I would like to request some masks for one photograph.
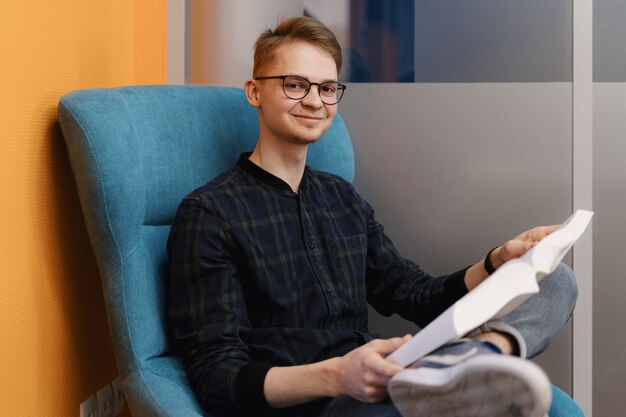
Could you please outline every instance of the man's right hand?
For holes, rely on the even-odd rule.
[[[336,358],[336,367],[333,376],[333,386],[336,391],[334,396],[347,395],[363,402],[373,403],[378,402],[387,397],[387,384],[390,378],[403,367],[389,360],[385,359],[385,355],[394,351],[409,340],[411,335],[387,339],[376,339],[352,351],[340,358]]]
[[[303,403],[324,397],[336,397],[347,395],[363,402],[377,402],[383,400],[387,395],[387,383],[392,376],[403,368],[393,362],[384,358],[385,355],[392,352],[410,339],[410,334],[401,338],[377,339],[355,349],[341,357],[336,357],[319,362],[305,365],[281,367],[274,367],[269,370],[264,381],[264,394],[269,406],[276,408],[281,408]]]

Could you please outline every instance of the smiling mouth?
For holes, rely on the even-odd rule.
[[[297,115],[295,114],[293,115],[300,124],[306,127],[312,128],[321,125],[325,119],[324,117],[317,117],[305,115]]]
[[[321,117],[308,116],[302,115],[293,115],[293,116],[301,119],[312,120],[322,120],[325,118]]]

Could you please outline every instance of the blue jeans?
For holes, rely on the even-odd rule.
[[[574,275],[570,268],[564,264],[560,264],[553,273],[545,277],[539,284],[540,292],[529,299],[508,315],[497,321],[489,322],[470,334],[483,333],[492,330],[498,330],[510,334],[517,340],[521,358],[533,358],[547,349],[558,337],[565,324],[573,312],[578,293]]]
[[[374,404],[363,403],[348,397],[341,397],[331,401],[319,417],[402,417],[392,403],[388,399],[382,402]],[[575,402],[568,395],[558,388],[553,386],[552,389],[552,404],[548,414],[549,417],[584,417],[583,413]]]
[[[490,322],[483,326],[482,331],[495,330],[501,330],[511,334],[518,340],[521,356],[531,358],[546,350],[557,338],[573,311],[578,293],[574,275],[568,266],[562,264],[557,267],[553,273],[545,277],[540,283],[540,292],[527,300],[515,310],[498,322]],[[331,400],[318,417],[400,417],[399,413],[389,400],[374,404],[363,403],[348,397],[342,397]],[[558,389],[553,388],[553,399],[552,406],[549,412],[549,417],[579,417],[571,411],[579,410],[571,398]]]

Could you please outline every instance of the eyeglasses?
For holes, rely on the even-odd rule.
[[[255,80],[277,79],[281,79],[283,83],[283,93],[289,98],[295,100],[302,100],[309,92],[312,85],[318,86],[318,92],[322,102],[327,105],[334,105],[340,101],[347,86],[337,82],[331,81],[320,83],[314,83],[303,77],[292,75],[284,75],[282,76],[274,76],[254,77]]]

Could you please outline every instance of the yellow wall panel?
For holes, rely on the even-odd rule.
[[[166,0],[80,0],[30,1],[8,0],[0,2],[0,333],[0,415],[5,416],[77,416],[80,403],[117,375],[104,309],[100,280],[87,236],[77,195],[56,116],[57,102],[63,94],[78,89],[139,84],[162,84],[166,79]]]
[[[166,50],[166,37],[159,39],[155,39],[153,34],[161,29],[167,20],[166,12],[167,8],[166,0],[134,0],[134,42],[133,67],[135,79],[141,79],[143,84],[162,83],[166,78],[167,57]]]

